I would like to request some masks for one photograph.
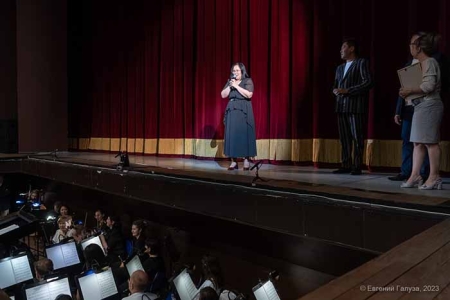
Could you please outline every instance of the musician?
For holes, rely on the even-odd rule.
[[[47,258],[43,258],[39,260],[34,262],[34,265],[36,277],[36,281],[39,282],[47,278],[47,276],[52,274],[54,270],[53,261]]]
[[[146,293],[145,291],[149,283],[149,279],[147,275],[144,271],[140,270],[137,270],[131,275],[128,286],[130,291],[131,295],[122,299],[123,300],[153,300],[158,298],[157,295],[150,293]]]
[[[55,233],[52,239],[52,242],[56,244],[67,238],[72,237],[74,232],[74,229],[70,229],[72,223],[72,219],[67,216],[61,216],[58,220],[58,228],[59,228]]]
[[[106,221],[108,228],[107,232],[104,234],[105,238],[108,248],[108,258],[111,262],[115,262],[120,261],[121,258],[125,258],[126,253],[125,248],[125,240],[122,233],[120,219],[116,216],[109,216]]]
[[[106,224],[106,216],[103,210],[99,209],[98,208],[95,212],[94,217],[96,220],[96,229],[101,232],[105,232],[108,228]]]
[[[145,242],[146,238],[145,233],[146,224],[145,221],[141,220],[137,220],[133,222],[131,230],[132,236],[132,255],[138,254],[139,255],[143,254],[145,250]]]

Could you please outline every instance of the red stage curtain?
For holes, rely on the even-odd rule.
[[[105,0],[71,0],[69,4],[69,45],[70,135],[72,148],[110,151],[125,150],[136,153],[205,157],[222,157],[223,131],[222,119],[227,100],[220,97],[220,92],[229,75],[232,62],[239,61],[245,64],[256,88],[252,101],[255,114],[258,144],[258,158],[275,161],[339,163],[340,156],[336,117],[334,111],[334,98],[331,92],[335,68],[341,63],[339,53],[342,36],[353,36],[361,42],[363,56],[369,58],[375,79],[375,87],[371,93],[366,155],[366,164],[373,166],[398,166],[400,162],[400,128],[392,122],[399,85],[396,72],[409,58],[409,35],[417,30],[437,31],[443,36],[442,51],[449,53],[449,26],[450,5],[444,0],[431,0],[426,3],[407,0],[390,1],[370,0],[138,0],[131,1]],[[443,121],[443,169],[450,172],[448,118]]]

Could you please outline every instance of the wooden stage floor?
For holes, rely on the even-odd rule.
[[[444,178],[443,190],[422,191],[416,188],[406,189],[400,188],[400,182],[389,181],[386,177],[394,175],[389,173],[369,173],[365,170],[361,176],[355,176],[347,174],[333,174],[331,169],[319,169],[311,167],[262,164],[258,175],[266,181],[256,181],[253,186],[299,193],[304,193],[335,197],[342,200],[363,202],[380,205],[390,205],[414,208],[419,207],[435,211],[450,212],[450,178]],[[251,186],[255,176],[255,170],[251,171],[236,170],[232,171],[226,170],[230,162],[221,160],[220,161],[133,155],[130,155],[130,171],[148,173],[147,172],[193,178],[208,181],[216,181]],[[114,154],[82,152],[58,152],[56,160],[62,162],[111,168],[115,168],[119,160]],[[51,155],[40,154],[28,156],[34,159],[45,159],[52,160],[56,158]],[[0,158],[7,159],[8,155],[2,155]],[[19,158],[17,154],[10,158]]]

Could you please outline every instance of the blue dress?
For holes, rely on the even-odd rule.
[[[230,91],[228,104],[225,111],[224,120],[225,129],[224,148],[224,154],[229,157],[252,157],[257,155],[256,144],[255,124],[252,106],[251,99],[246,98],[235,89]],[[244,78],[239,85],[241,87],[251,92],[255,89],[251,78]]]

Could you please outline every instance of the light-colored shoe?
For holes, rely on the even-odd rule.
[[[421,176],[418,176],[413,182],[409,183],[408,181],[404,182],[399,186],[402,188],[412,188],[420,186],[423,184],[423,180]]]
[[[429,185],[420,185],[418,188],[421,190],[431,190],[435,189],[440,190],[442,189],[442,180],[443,179],[439,178],[433,184]]]
[[[250,164],[247,158],[246,160],[245,158],[244,163],[243,170],[246,171],[248,171],[250,168]]]
[[[232,162],[228,168],[228,170],[236,170],[238,169],[238,165],[237,162]]]

